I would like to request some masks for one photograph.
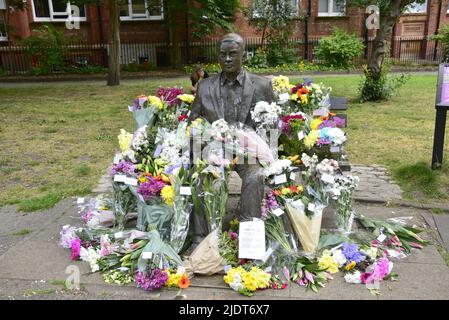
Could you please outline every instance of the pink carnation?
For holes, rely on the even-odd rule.
[[[80,256],[81,240],[82,239],[77,238],[73,240],[71,244],[71,259],[74,260],[78,260],[79,256]]]

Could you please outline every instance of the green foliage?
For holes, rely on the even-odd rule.
[[[359,98],[361,102],[372,101],[376,101],[388,99],[394,95],[400,87],[406,83],[410,76],[406,74],[402,74],[398,76],[393,77],[388,75],[389,65],[384,63],[378,75],[376,77],[374,74],[368,67],[364,66],[364,77],[359,85]]]
[[[62,195],[58,193],[50,193],[46,195],[41,197],[37,197],[21,201],[19,205],[19,211],[28,212],[36,211],[39,210],[48,209],[52,207],[62,199]]]
[[[246,68],[268,68],[267,53],[262,48],[258,48],[256,51],[254,56],[249,59],[246,60],[244,64]]]
[[[403,165],[393,170],[393,175],[396,180],[400,181],[403,188],[408,192],[414,190],[420,191],[421,192],[428,196],[439,197],[444,196],[439,190],[438,172],[431,170],[430,165],[424,162],[419,162],[414,164]]]
[[[279,39],[274,39],[270,41],[267,47],[267,60],[270,66],[275,66],[283,64],[289,64],[295,62],[298,58],[296,54],[295,50],[292,45],[288,43],[288,38],[277,38]]]
[[[293,49],[289,44],[289,38],[296,29],[297,24],[297,20],[301,18],[296,14],[296,10],[291,5],[290,1],[278,0],[254,0],[251,6],[243,8],[244,15],[249,19],[250,25],[254,26],[262,35],[262,43],[263,47],[267,42],[266,53],[266,58],[269,65],[274,66],[281,64],[294,62],[297,58]]]
[[[362,54],[364,47],[363,43],[355,34],[351,34],[337,28],[333,28],[332,32],[332,36],[321,38],[317,47],[314,51],[315,56],[319,59],[322,60],[325,65],[333,66],[341,68],[348,69],[353,65],[353,60]]]
[[[433,40],[437,40],[442,42],[444,49],[444,60],[446,63],[449,59],[449,24],[445,24],[440,30],[438,35],[430,36],[429,39]]]
[[[30,36],[22,42],[28,46],[28,53],[35,64],[33,74],[42,74],[60,71],[64,68],[64,57],[63,44],[67,41],[62,30],[61,32],[51,25],[43,25],[43,26],[32,31],[37,35]]]

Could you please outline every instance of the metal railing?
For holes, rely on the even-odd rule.
[[[80,68],[84,66],[99,66],[107,68],[108,64],[108,44],[104,43],[80,42],[69,42],[58,46],[47,46],[36,49],[24,44],[7,42],[0,42],[0,74],[21,74],[28,73],[45,64],[48,52],[55,52],[62,64],[50,69],[51,72],[62,72],[68,67]],[[390,48],[390,55],[393,60],[398,63],[427,65],[440,63],[443,58],[443,48],[441,43],[422,37],[396,37],[391,39]],[[172,43],[158,42],[139,42],[121,41],[121,65],[151,65],[156,68],[170,66],[172,53],[175,48]],[[218,61],[218,47],[219,39],[207,39],[199,42],[180,43],[178,47],[182,64],[203,63],[213,63]],[[299,60],[305,57],[305,48],[303,40],[299,38],[289,39],[289,45]],[[250,58],[257,49],[266,46],[262,44],[261,38],[246,38],[246,48]],[[308,50],[306,60],[316,62],[314,55],[314,48],[318,45],[319,39],[310,39],[307,46]],[[355,63],[363,63],[369,56],[373,43],[373,39],[368,39],[364,44],[368,47],[363,56],[355,59]]]

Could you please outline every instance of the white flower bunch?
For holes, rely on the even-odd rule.
[[[165,128],[160,128],[157,135],[156,139],[156,143],[161,145],[161,152],[158,157],[166,163],[166,169],[171,166],[173,166],[188,163],[189,161],[188,139],[185,133],[187,124],[186,123],[179,126],[177,130],[170,131]]]
[[[89,263],[92,272],[95,272],[99,270],[99,266],[97,262],[101,257],[100,251],[93,248],[94,247],[90,247],[87,249],[81,246],[80,252],[80,256],[81,260]]]
[[[316,171],[322,175],[325,174],[334,175],[337,170],[339,167],[338,163],[336,160],[332,159],[323,159],[321,162],[316,165]]]
[[[339,175],[335,177],[334,183],[331,187],[329,191],[331,195],[334,200],[337,200],[343,192],[351,194],[353,190],[357,187],[358,183],[360,180],[358,176],[354,176],[350,175],[347,176]]]
[[[356,272],[350,272],[345,274],[344,276],[345,282],[350,283],[356,284],[360,284],[361,282],[361,272],[358,270],[354,271]]]
[[[280,159],[282,160],[277,160],[269,165],[269,167],[265,168],[264,171],[264,175],[267,177],[275,175],[278,175],[285,171],[291,167],[291,161],[287,159]]]
[[[274,127],[277,123],[280,114],[282,110],[280,106],[279,106],[274,102],[270,103],[263,101],[259,101],[255,106],[254,110],[251,112],[251,116],[254,122],[261,127],[265,128]]]
[[[309,156],[305,153],[303,153],[301,157],[301,160],[305,167],[307,168],[314,169],[316,166],[318,162],[318,158],[317,155],[314,154],[312,157]]]
[[[133,150],[136,151],[141,151],[145,148],[149,146],[149,144],[147,132],[147,125],[146,125],[136,130],[131,141],[131,145]]]
[[[341,145],[346,141],[346,137],[344,131],[339,128],[326,128],[326,135],[334,145]]]
[[[332,258],[338,265],[340,269],[347,261],[347,260],[341,249],[332,249],[330,253],[331,253]]]

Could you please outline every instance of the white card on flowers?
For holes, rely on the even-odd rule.
[[[296,179],[296,175],[293,171],[291,174],[290,172],[290,180],[295,180]]]
[[[336,153],[340,152],[340,147],[338,146],[331,146],[330,148],[330,152],[332,153]]]
[[[298,136],[298,140],[301,141],[303,138],[304,140],[305,135],[304,131],[299,131],[297,135]]]
[[[180,189],[180,195],[192,195],[191,188],[192,187],[186,186],[181,186]]]
[[[379,235],[377,239],[377,241],[379,241],[381,243],[385,241],[386,237],[386,235],[382,233],[382,234]]]
[[[125,181],[127,177],[124,175],[116,175],[118,174],[114,175],[114,182],[125,182]]]
[[[121,158],[121,154],[120,153],[116,153],[118,154],[115,154],[113,162],[113,164],[118,164],[120,162]]]
[[[290,94],[288,93],[283,93],[279,95],[279,101],[280,103],[284,103],[290,99]]]
[[[334,176],[330,175],[326,173],[323,173],[321,176],[321,180],[326,183],[331,184],[332,184],[336,181],[335,180]]]
[[[152,258],[153,254],[152,252],[142,252],[142,259],[150,259]]]
[[[308,208],[309,211],[314,212],[315,210],[315,204],[313,203],[309,203],[307,208]]]
[[[127,177],[124,182],[125,182],[125,184],[133,186],[137,186],[138,184],[138,180],[134,178],[129,178]]]
[[[241,259],[253,259],[260,260],[263,258],[266,251],[265,248],[265,228],[264,221],[260,220],[254,220],[252,221],[248,221],[240,222],[239,227],[239,252],[238,257]]]
[[[287,178],[285,174],[280,174],[282,175],[276,175],[274,178],[275,184],[280,184],[285,183],[287,182]]]
[[[77,198],[77,204],[83,204],[85,200],[84,198]]]
[[[281,208],[280,208],[278,208],[272,211],[272,212],[274,215],[279,217],[280,216],[285,213],[284,212]]]
[[[115,239],[119,239],[124,237],[123,232],[116,232],[114,235],[114,237]]]

